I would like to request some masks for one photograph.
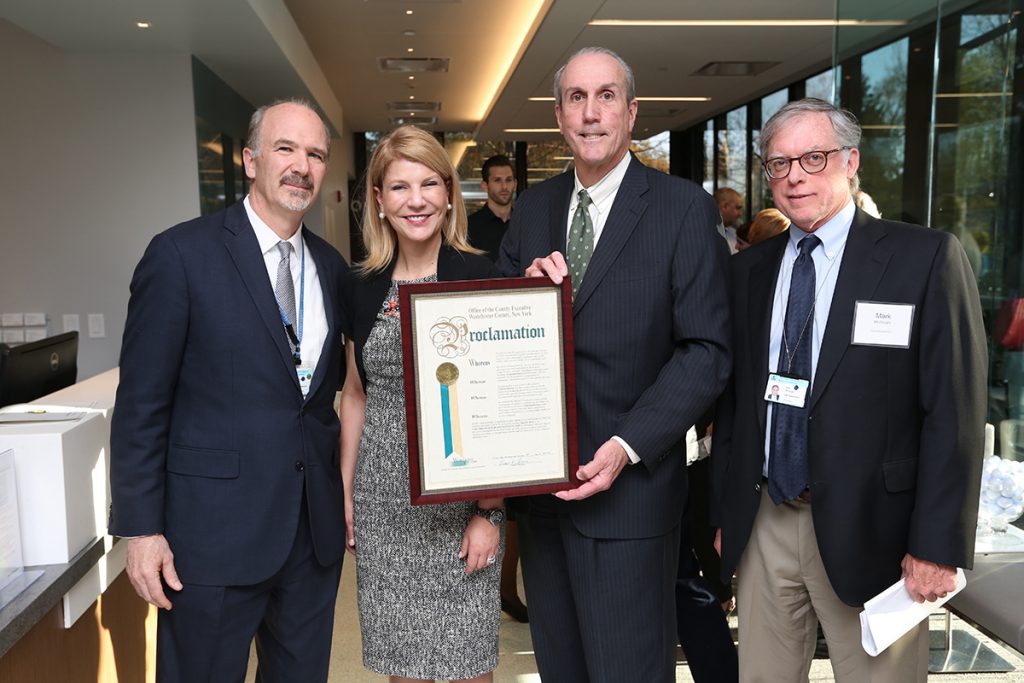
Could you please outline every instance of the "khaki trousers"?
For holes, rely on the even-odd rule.
[[[820,619],[827,642],[836,683],[910,683],[927,680],[929,659],[927,619],[877,657],[870,657],[861,646],[859,614],[862,609],[844,604],[832,589],[820,556],[813,525],[811,504],[798,500],[775,506],[763,485],[759,509],[748,544],[737,568],[737,588],[739,669],[741,682],[787,683],[807,680],[816,642],[817,625]]]

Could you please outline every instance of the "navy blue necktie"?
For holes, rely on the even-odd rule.
[[[810,234],[798,243],[799,254],[794,263],[785,317],[784,330],[777,371],[783,374],[809,380],[811,376],[813,321],[812,322],[816,283],[814,262],[810,253],[822,243],[818,237]],[[768,473],[770,498],[777,504],[796,498],[807,487],[809,479],[807,438],[809,389],[802,408],[777,403],[773,403],[772,435]]]

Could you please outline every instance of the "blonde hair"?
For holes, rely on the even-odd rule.
[[[790,220],[778,210],[774,208],[768,208],[757,213],[748,230],[747,237],[748,244],[752,245],[765,240],[787,230],[790,225]]]
[[[357,265],[364,274],[383,271],[391,262],[397,252],[398,244],[394,229],[380,216],[374,189],[383,189],[384,178],[391,163],[401,159],[424,165],[441,177],[448,191],[448,199],[451,208],[447,211],[441,232],[444,243],[459,251],[474,253],[483,253],[470,245],[468,239],[468,221],[456,170],[441,144],[429,133],[409,124],[398,128],[381,140],[371,156],[366,175],[365,184],[364,217],[362,223],[362,237],[368,256]]]

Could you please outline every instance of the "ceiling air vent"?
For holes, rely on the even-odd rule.
[[[381,71],[402,73],[417,72],[448,72],[449,58],[403,57],[384,57],[378,59],[378,65]]]
[[[437,101],[395,101],[386,103],[389,111],[414,112],[435,112],[441,110],[441,103]]]
[[[712,76],[756,76],[779,64],[779,62],[766,61],[762,62],[719,61],[717,62],[709,62],[695,72],[693,75]]]

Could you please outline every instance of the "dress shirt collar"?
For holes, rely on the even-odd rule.
[[[595,184],[587,188],[583,187],[577,175],[574,170],[574,185],[573,196],[570,209],[574,210],[578,200],[578,194],[581,189],[586,189],[589,196],[600,214],[606,214],[626,173],[632,157],[631,153],[627,151],[620,162]]]
[[[247,194],[243,202],[249,221],[253,228],[260,247],[261,253],[265,255],[273,250],[276,255],[276,246],[282,239],[254,212]],[[302,226],[287,241],[292,244],[295,256],[300,254],[302,243]]]
[[[843,252],[855,212],[855,205],[851,197],[843,209],[813,233],[821,240],[821,251],[830,262]],[[799,254],[798,244],[803,238],[812,233],[806,232],[791,224],[789,231],[790,236],[789,243],[792,254]]]

